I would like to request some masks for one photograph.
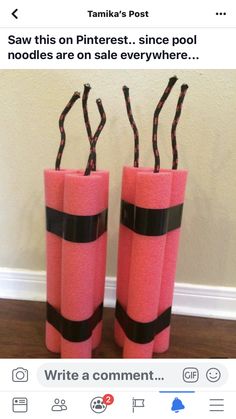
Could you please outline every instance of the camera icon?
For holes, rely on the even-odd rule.
[[[21,367],[19,367],[17,368],[12,370],[12,381],[15,382],[27,382],[28,380],[28,370]]]

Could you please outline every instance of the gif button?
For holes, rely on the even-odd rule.
[[[199,372],[197,368],[192,367],[188,367],[183,370],[183,380],[188,383],[194,383],[198,381],[199,377]]]

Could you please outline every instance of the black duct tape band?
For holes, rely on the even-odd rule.
[[[149,209],[136,206],[123,200],[121,202],[121,211],[120,220],[121,224],[122,224],[138,234],[148,236],[158,236],[166,234],[168,232],[178,228],[181,226],[182,215],[183,209],[183,203],[169,208],[161,209]]]
[[[94,329],[97,325],[102,319],[103,309],[103,303],[101,303],[90,318],[80,321],[76,321],[70,320],[62,316],[51,304],[47,302],[47,320],[63,337],[65,339],[72,342],[81,342],[85,341],[90,338]]]
[[[46,206],[46,230],[56,235],[61,237],[70,242],[83,243],[94,241],[98,238],[107,230],[107,226],[108,210],[106,209],[100,213],[90,216],[83,216],[73,215],[61,212]]]
[[[154,320],[150,322],[146,323],[138,322],[132,319],[126,312],[118,301],[116,303],[116,311],[115,315],[117,320],[122,328],[126,336],[132,341],[139,344],[145,344],[151,342],[155,337],[158,334],[168,327],[170,325],[171,315],[171,307],[170,307]]]

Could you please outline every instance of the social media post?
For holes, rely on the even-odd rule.
[[[235,394],[236,321],[235,250],[235,138],[236,76],[234,46],[234,10],[229,4],[201,7],[179,4],[172,8],[166,3],[159,11],[157,6],[119,3],[119,11],[107,4],[79,6],[72,1],[69,8],[53,2],[45,8],[45,2],[33,6],[24,1],[21,5],[5,6],[1,15],[0,50],[1,125],[2,131],[0,177],[1,193],[0,220],[2,236],[0,247],[0,353],[2,372],[0,399],[2,416],[8,418],[20,413],[35,418],[59,415],[73,419],[81,415],[89,418],[101,414],[117,419],[123,413],[126,418],[147,416],[153,419],[157,414],[166,419],[177,414],[195,419],[201,414],[207,418],[215,415],[231,419]]]

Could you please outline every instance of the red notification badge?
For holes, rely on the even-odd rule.
[[[107,405],[111,405],[114,401],[114,399],[113,395],[109,394],[105,394],[103,397],[103,403]]]

